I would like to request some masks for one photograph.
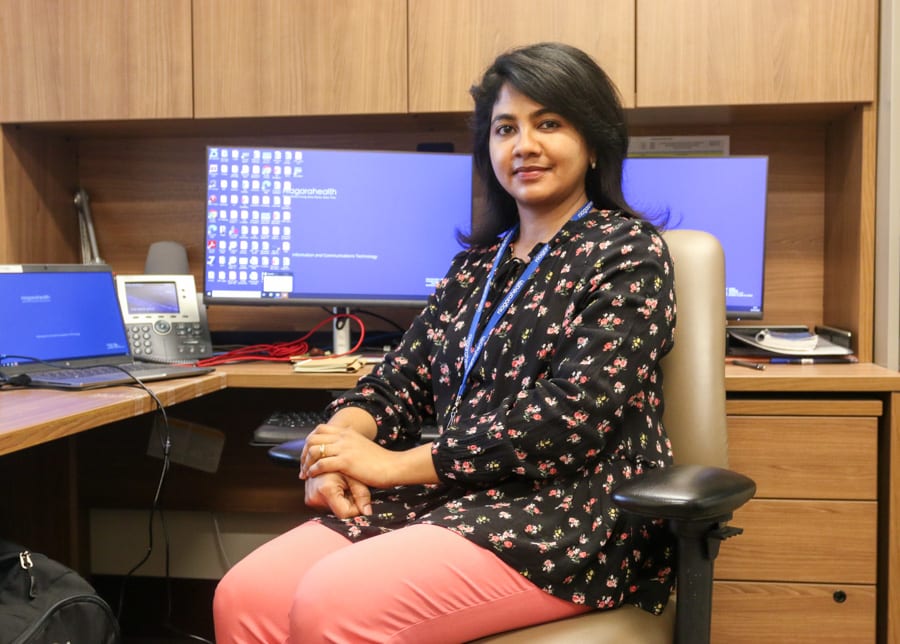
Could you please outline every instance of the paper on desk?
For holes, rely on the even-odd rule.
[[[334,356],[292,359],[294,371],[304,373],[350,373],[358,371],[363,367],[364,363],[360,356],[356,355],[347,355],[345,356]]]
[[[770,354],[796,356],[835,356],[852,354],[852,349],[835,344],[819,335],[807,333],[795,333],[764,330],[751,332],[744,332],[738,329],[729,329],[728,333],[733,338]]]

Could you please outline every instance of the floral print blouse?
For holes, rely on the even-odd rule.
[[[663,523],[627,515],[614,507],[609,496],[616,485],[649,469],[671,464],[671,447],[662,424],[662,376],[658,361],[672,347],[675,316],[672,263],[663,239],[651,224],[615,211],[593,211],[581,220],[569,221],[550,243],[551,250],[492,333],[472,371],[462,399],[455,405],[463,370],[462,348],[498,247],[470,248],[456,256],[448,273],[400,343],[371,374],[332,404],[332,410],[349,405],[363,407],[377,419],[379,444],[400,449],[416,443],[420,425],[433,422],[442,430],[431,451],[441,483],[373,491],[373,515],[344,519],[328,516],[317,519],[355,541],[418,522],[443,526],[488,549],[549,594],[599,609],[631,603],[657,614],[663,610],[674,582],[674,544]],[[510,257],[495,277],[482,318],[486,318],[525,265]]]

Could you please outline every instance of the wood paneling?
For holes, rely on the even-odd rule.
[[[0,0],[0,116],[0,122],[13,122],[184,117],[192,116],[190,0]]]
[[[222,0],[193,0],[195,115],[199,118],[242,116],[399,113],[407,111],[406,36],[406,0],[231,0],[223,6]]]
[[[738,398],[730,398],[725,405],[729,416],[745,415],[750,416],[824,416],[867,416],[878,417],[882,415],[884,406],[881,400],[876,399],[860,400],[843,398],[824,400],[817,398],[809,399],[780,397],[775,399],[758,400]],[[842,370],[849,375],[848,370],[858,370],[859,365],[850,366],[844,365]],[[731,375],[727,374],[726,386],[730,389]],[[766,419],[762,418],[760,422],[765,425]]]
[[[900,641],[900,393],[893,393],[890,397],[890,411],[880,445],[879,466],[890,475],[882,477],[880,492],[880,524],[888,528],[882,530],[879,543],[879,559],[882,572],[881,583],[881,604],[885,616],[882,621],[886,633],[885,642],[896,644]]]
[[[762,642],[801,644],[839,644],[875,642],[876,591],[874,586],[860,586],[849,584],[826,584],[750,583],[716,582],[714,590],[711,641],[716,643],[741,644],[758,644]]]
[[[411,112],[469,111],[472,107],[469,89],[498,54],[513,47],[544,41],[559,41],[579,47],[593,56],[617,85],[626,106],[634,105],[634,35],[635,13],[634,0],[409,0],[409,108]]]
[[[702,0],[637,0],[637,105],[644,106],[705,105],[871,101],[876,97],[878,0]]]
[[[73,143],[62,138],[44,135],[11,125],[3,125],[0,135],[0,263],[80,262],[77,218],[72,200],[77,182],[77,165]]]
[[[877,120],[874,106],[858,106],[844,117],[833,121],[827,133],[825,221],[825,288],[824,311],[828,324],[845,328],[852,324],[857,325],[855,347],[859,360],[870,361],[873,355],[874,303],[875,165],[876,137]]]
[[[715,577],[722,580],[874,584],[876,580],[877,502],[806,500],[765,500],[753,499],[735,513],[732,524],[745,529],[745,533],[724,544],[716,562]]]
[[[877,418],[843,417],[731,416],[728,420],[729,466],[753,479],[757,485],[756,498],[877,500],[877,467],[873,461],[873,454],[877,454],[878,434]]]

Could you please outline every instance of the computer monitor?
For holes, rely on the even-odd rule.
[[[454,255],[462,250],[455,234],[470,231],[472,215],[472,155],[455,153],[306,149],[269,147],[211,146],[207,150],[206,266],[204,282],[205,302],[212,304],[312,304],[346,307],[366,305],[422,306],[448,269]]]
[[[726,266],[726,307],[728,319],[760,319],[763,313],[768,158],[761,156],[725,156],[721,157],[633,157],[626,160],[623,178],[623,188],[627,201],[637,210],[650,216],[668,215],[667,228],[699,229],[713,234],[723,246]]]
[[[204,301],[209,304],[275,305],[327,305],[337,310],[369,305],[422,306],[449,268],[452,258],[462,250],[456,234],[472,229],[472,155],[456,153],[310,149],[265,146],[253,147],[218,145],[207,147],[207,187]],[[335,323],[334,350],[339,352],[348,349],[350,325]]]

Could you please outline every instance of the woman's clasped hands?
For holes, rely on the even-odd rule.
[[[372,514],[370,488],[386,489],[400,485],[437,482],[438,478],[431,458],[431,444],[427,443],[403,451],[395,451],[384,448],[368,436],[354,428],[338,423],[331,422],[317,426],[308,438],[301,454],[299,478],[305,481],[306,505],[329,510],[339,517],[344,518]]]
[[[387,487],[387,473],[392,453],[351,428],[326,424],[318,426],[308,437],[301,455],[299,478],[305,481],[306,504],[311,506],[329,510],[337,516],[345,518],[354,516],[371,514],[370,487]]]

